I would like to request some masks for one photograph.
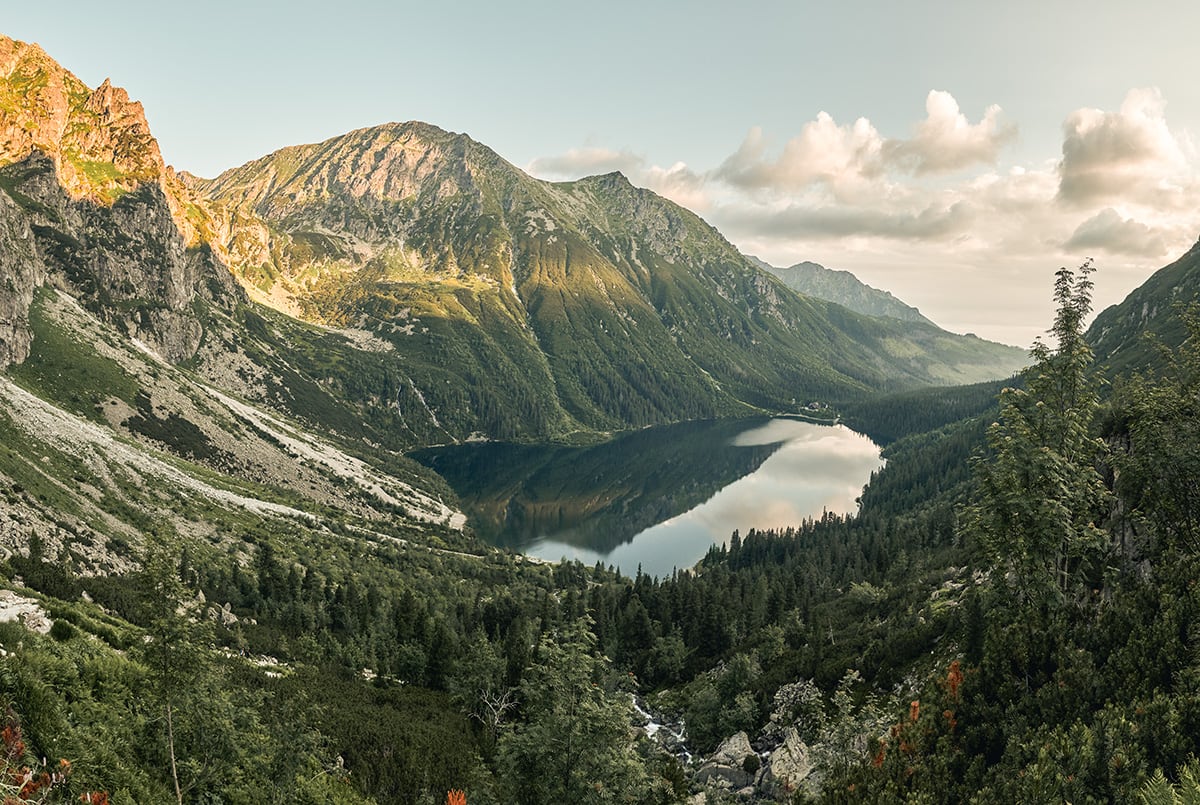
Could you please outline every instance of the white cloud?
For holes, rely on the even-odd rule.
[[[767,143],[760,128],[752,128],[739,149],[718,167],[713,176],[735,187],[751,190],[798,191],[814,184],[822,184],[836,192],[847,190],[854,186],[881,176],[883,168],[882,154],[884,140],[867,118],[860,118],[851,125],[839,125],[826,112],[820,112],[815,120],[805,124],[800,133],[786,143],[779,157],[772,159],[767,156]]]
[[[693,172],[684,162],[677,162],[669,168],[664,169],[658,166],[649,166],[639,172],[637,182],[678,204],[700,213],[708,212],[713,202],[707,187],[707,177]]]
[[[576,179],[584,176],[601,174],[619,171],[628,176],[639,172],[645,163],[644,158],[627,150],[616,150],[599,147],[572,148],[561,155],[537,158],[527,165],[526,172],[542,178],[557,179]]]
[[[1110,207],[1102,210],[1079,225],[1063,247],[1067,251],[1098,249],[1109,253],[1152,257],[1161,257],[1167,253],[1166,241],[1162,231],[1121,215]]]
[[[960,110],[958,103],[950,93],[932,89],[926,99],[927,118],[917,125],[915,136],[909,140],[888,140],[884,145],[884,154],[889,164],[909,169],[918,175],[958,171],[976,164],[995,164],[1002,147],[1014,141],[1017,135],[1016,125],[1001,120],[1001,108],[996,105],[989,106],[980,122],[972,125]]]
[[[767,190],[783,193],[795,192],[820,184],[844,198],[891,173],[934,174],[958,171],[976,164],[995,164],[1003,146],[1016,139],[1016,126],[1002,120],[1000,106],[989,106],[980,122],[971,124],[950,92],[932,90],[926,98],[926,118],[916,125],[912,139],[885,139],[867,118],[860,118],[852,124],[840,125],[824,111],[803,127],[800,134],[787,141],[778,157],[768,156],[768,144],[760,128],[752,128],[738,150],[724,161],[712,175],[735,187],[750,190]]]
[[[566,179],[619,168],[637,185],[647,187],[703,215],[739,248],[781,266],[808,259],[855,272],[863,281],[892,292],[943,325],[1026,345],[1051,318],[1050,277],[1058,265],[1076,265],[1089,255],[1100,257],[1095,309],[1117,301],[1168,258],[1191,247],[1200,228],[1200,161],[1186,133],[1169,129],[1158,90],[1131,90],[1117,111],[1082,109],[1068,114],[1062,124],[1062,151],[1025,164],[1004,164],[1005,147],[1017,133],[994,105],[972,124],[949,93],[932,90],[926,98],[926,113],[907,139],[886,139],[866,117],[846,125],[821,112],[779,147],[760,128],[752,128],[735,152],[707,171],[679,163],[664,168],[628,151],[585,148],[534,163],[543,175],[553,170]]]
[[[731,230],[760,239],[774,237],[791,239],[816,240],[862,236],[901,240],[944,240],[963,233],[970,227],[973,217],[970,207],[961,201],[947,206],[932,203],[918,210],[869,209],[847,205],[830,205],[815,207],[793,203],[776,209],[730,205],[717,210],[717,221]]]
[[[1186,139],[1177,138],[1168,128],[1164,114],[1165,102],[1158,89],[1136,89],[1129,92],[1117,112],[1086,108],[1070,113],[1063,125],[1062,160],[1059,165],[1059,198],[1067,203],[1084,204],[1116,200],[1169,204],[1185,186],[1194,184],[1194,172],[1189,164],[1192,148]]]

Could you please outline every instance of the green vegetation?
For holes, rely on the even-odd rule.
[[[322,367],[323,379],[370,411],[374,405],[395,411],[411,447],[465,439],[476,433],[503,440],[563,439],[580,430],[597,433],[688,420],[796,411],[814,400],[842,402],[860,399],[874,390],[957,383],[1010,372],[1023,363],[1020,350],[948,334],[927,324],[870,318],[826,302],[797,295],[756,267],[699,218],[615,174],[555,185],[533,180],[470,139],[415,122],[362,130],[318,144],[288,148],[204,183],[202,190],[246,219],[260,218],[273,235],[272,264],[236,267],[261,290],[276,286],[295,295],[308,318],[328,324],[364,329],[395,348],[370,357],[387,375],[358,390],[349,366]],[[386,186],[367,188],[345,181],[343,168],[370,157]],[[414,160],[429,168],[414,173]]]
[[[30,326],[35,335],[30,356],[26,361],[10,370],[10,375],[14,380],[63,405],[69,410],[96,421],[103,421],[103,407],[115,398],[133,406],[140,389],[135,380],[129,377],[117,362],[96,353],[95,349],[46,315],[45,300],[53,291],[42,289],[30,310]]]
[[[125,801],[179,801],[225,800],[443,803],[447,791],[463,789],[470,803],[581,801],[680,802],[694,785],[675,757],[629,730],[628,692],[687,723],[690,750],[708,753],[738,729],[777,742],[788,729],[809,747],[814,774],[793,794],[760,787],[762,798],[841,801],[1127,801],[1188,791],[1197,725],[1191,640],[1200,611],[1193,583],[1197,566],[1193,452],[1179,445],[1195,432],[1200,340],[1190,341],[1159,368],[1121,382],[1101,401],[1079,327],[1091,290],[1087,271],[1060,271],[1053,345],[1035,348],[1036,363],[993,409],[978,414],[988,389],[899,394],[853,412],[864,428],[896,436],[855,517],[826,516],[779,532],[748,532],[711,551],[694,573],[624,579],[599,566],[536,564],[503,553],[437,553],[432,534],[412,544],[367,536],[356,527],[270,519],[174,501],[230,534],[232,541],[184,539],[172,529],[145,523],[144,570],[83,579],[39,549],[6,565],[41,594],[56,626],[48,637],[0,626],[6,651],[0,689],[35,752],[72,759],[75,769],[62,791],[107,790]],[[87,467],[57,469],[97,484]],[[0,465],[16,473],[21,444]]]
[[[49,801],[368,803],[443,804],[458,790],[473,804],[570,802],[680,803],[701,787],[701,771],[635,728],[633,701],[686,724],[688,751],[708,754],[743,730],[752,748],[722,772],[766,801],[1079,802],[1185,800],[1196,793],[1200,700],[1200,491],[1200,313],[1184,308],[1199,260],[1193,251],[1082,333],[1090,302],[1090,266],[1058,272],[1053,344],[1034,346],[1032,367],[1007,384],[928,388],[1011,371],[1021,360],[1012,350],[796,295],[750,265],[701,220],[614,174],[554,185],[531,180],[470,139],[406,123],[285,150],[201,186],[273,238],[260,265],[236,268],[262,290],[291,290],[319,326],[201,292],[221,284],[211,273],[178,305],[157,296],[168,263],[189,283],[197,264],[170,263],[173,232],[150,236],[122,224],[127,213],[166,211],[156,187],[57,142],[69,166],[114,206],[73,201],[34,186],[51,164],[42,156],[0,169],[0,186],[29,219],[48,273],[82,300],[84,312],[43,289],[30,312],[33,354],[5,374],[11,409],[0,410],[0,577],[42,629],[0,622],[0,706],[5,710],[0,793]],[[511,441],[484,454],[539,471],[514,495],[497,472],[473,502],[499,519],[590,515],[615,538],[670,504],[694,501],[720,479],[686,484],[677,472],[694,458],[636,427],[803,409],[815,400],[888,447],[854,517],[827,515],[776,531],[735,533],[691,570],[660,579],[574,563],[547,565],[483,547],[472,533],[420,522],[408,509],[418,493],[453,500],[448,486],[400,451],[482,437]],[[134,354],[112,324],[154,327],[170,312],[203,329],[203,348],[179,367]],[[612,432],[642,448],[626,477],[590,500],[582,491]],[[0,89],[0,105],[24,104],[54,65],[34,59]],[[366,193],[338,167],[403,151]],[[70,80],[68,140],[90,131],[85,88]],[[245,418],[201,389],[206,377],[265,410]],[[152,143],[138,127],[108,134],[133,162]],[[812,772],[774,781],[781,747]],[[482,472],[447,451],[431,463],[450,474]],[[24,792],[23,767],[55,775]],[[211,223],[216,213],[189,201],[188,220]],[[110,259],[146,276],[96,273]],[[1093,347],[1111,386],[1092,368]]]

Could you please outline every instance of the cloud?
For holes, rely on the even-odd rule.
[[[561,155],[535,158],[526,168],[526,172],[539,177],[562,179],[575,179],[585,176],[620,171],[628,176],[639,173],[645,164],[644,158],[628,150],[616,150],[598,147],[572,148]]]
[[[755,190],[797,191],[818,183],[835,190],[880,176],[883,168],[882,158],[883,139],[867,118],[860,118],[851,125],[839,125],[826,112],[820,112],[815,120],[805,124],[800,134],[787,142],[778,158],[772,159],[766,156],[767,143],[760,127],[752,128],[737,151],[723,162],[714,172],[714,177],[740,189]]]
[[[635,182],[644,186],[680,205],[701,213],[708,211],[713,203],[708,188],[707,177],[692,171],[684,162],[677,162],[669,168],[662,168],[658,166],[649,166],[640,171]]]
[[[1058,167],[1060,178],[1058,196],[1060,200],[1074,204],[1086,204],[1118,199],[1151,203],[1165,201],[1172,195],[1178,195],[1180,174],[1190,174],[1188,154],[1192,149],[1189,143],[1176,137],[1168,128],[1164,115],[1165,102],[1158,89],[1133,89],[1127,94],[1118,112],[1084,108],[1071,113],[1063,124],[1062,160]]]
[[[717,217],[720,223],[735,231],[759,238],[822,240],[857,236],[878,237],[896,240],[944,240],[962,233],[970,227],[974,217],[969,205],[959,202],[948,206],[930,205],[916,211],[868,209],[846,205],[833,205],[817,207],[795,204],[772,210],[742,207],[725,207],[718,211]]]
[[[1063,245],[1063,250],[1074,251],[1098,249],[1111,253],[1147,257],[1160,257],[1168,252],[1163,232],[1132,219],[1123,217],[1114,209],[1106,208],[1079,225],[1071,236]]]
[[[996,164],[1002,147],[1014,141],[1017,135],[1016,125],[1001,120],[1002,109],[996,105],[989,106],[980,122],[972,125],[960,110],[958,103],[950,93],[932,89],[926,99],[927,118],[917,125],[915,136],[909,140],[887,140],[882,151],[886,160],[892,166],[907,168],[918,175],[958,171],[976,164]]]
[[[926,97],[926,118],[917,125],[912,139],[885,139],[865,116],[851,124],[840,125],[824,111],[803,127],[800,134],[787,141],[778,157],[768,157],[768,144],[760,128],[752,128],[737,151],[714,171],[712,176],[742,190],[767,190],[779,193],[793,193],[817,185],[825,186],[843,199],[892,173],[924,175],[958,171],[976,164],[995,164],[1002,148],[1016,138],[1017,126],[1003,121],[1000,106],[989,106],[979,123],[969,123],[952,94],[934,89]]]

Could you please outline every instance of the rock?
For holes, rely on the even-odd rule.
[[[755,775],[744,768],[746,758],[752,756],[757,759],[745,732],[739,732],[724,741],[696,773],[696,781],[702,784],[713,784],[721,788],[741,789],[753,783]]]
[[[10,590],[0,590],[0,622],[17,621],[30,630],[43,634],[48,634],[53,623],[46,612],[36,600],[23,597]]]
[[[34,250],[34,240],[27,218],[7,193],[0,192],[0,265],[4,266],[4,277],[0,281],[0,369],[12,364],[21,362],[28,356],[32,337],[29,327],[28,314],[35,289],[45,282],[44,269]]]
[[[232,276],[208,248],[187,248],[162,187],[149,180],[126,192],[112,204],[71,197],[61,181],[51,156],[37,149],[20,162],[0,168],[0,224],[0,264],[16,267],[0,285],[0,367],[23,360],[29,350],[28,311],[37,287],[46,283],[67,291],[93,312],[143,342],[165,359],[176,363],[194,356],[204,332],[194,303],[203,299],[221,308],[232,309],[239,294]]]
[[[20,617],[20,622],[24,625],[26,629],[43,634],[49,634],[53,623],[44,611],[37,610],[23,613]]]
[[[762,778],[764,785],[789,792],[799,789],[811,776],[814,768],[809,747],[802,741],[795,727],[785,728],[783,743],[772,752],[767,760]]]
[[[754,778],[739,766],[733,766],[725,764],[711,763],[706,763],[696,772],[695,781],[703,785],[713,785],[718,788],[729,789],[739,789],[751,784]]]
[[[735,734],[724,741],[710,758],[709,762],[740,766],[747,756],[755,754],[750,744],[747,733],[743,731]]]

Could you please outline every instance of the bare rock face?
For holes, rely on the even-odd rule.
[[[10,590],[0,590],[0,622],[7,622],[16,621],[22,623],[27,629],[43,634],[48,634],[52,626],[52,621],[36,600],[20,596]]]
[[[762,782],[766,785],[787,793],[795,792],[808,781],[814,769],[814,765],[809,748],[803,741],[794,727],[789,727],[785,729],[783,743],[772,751],[766,764]]]
[[[44,270],[35,250],[34,237],[27,220],[20,209],[6,193],[0,192],[0,287],[0,368],[23,361],[28,355],[31,341],[28,318],[29,308],[32,302],[34,289],[45,282]]]
[[[234,280],[208,245],[213,220],[181,179],[164,162],[141,105],[107,80],[93,91],[43,52],[40,47],[0,36],[0,368],[26,359],[30,346],[28,312],[36,288],[48,281],[76,295],[96,313],[149,345],[170,361],[184,360],[195,353],[203,332],[192,303],[201,298],[228,309],[240,297]]]
[[[159,147],[151,133],[141,104],[131,100],[126,92],[107,81],[93,91],[36,46],[0,36],[0,162],[20,162],[36,150],[51,156],[62,184],[73,198],[88,198],[109,202],[147,182],[161,182],[166,173]]]
[[[753,756],[757,761],[757,756],[753,749],[745,732],[738,732],[723,742],[709,759],[698,771],[695,778],[698,783],[736,790],[749,786],[754,782],[755,774],[745,768],[746,758]]]
[[[9,328],[0,330],[6,364],[23,359],[29,350],[26,316],[35,288],[48,280],[70,292],[103,318],[123,328],[132,337],[139,338],[170,361],[182,361],[195,353],[203,331],[192,305],[199,298],[226,308],[231,307],[238,295],[232,276],[204,246],[188,249],[171,213],[165,193],[157,183],[144,183],[109,205],[89,199],[72,199],[60,183],[52,159],[37,150],[20,162],[0,169],[0,194],[6,198],[0,210],[12,213],[12,232],[0,231],[0,254],[11,253],[0,296]]]

